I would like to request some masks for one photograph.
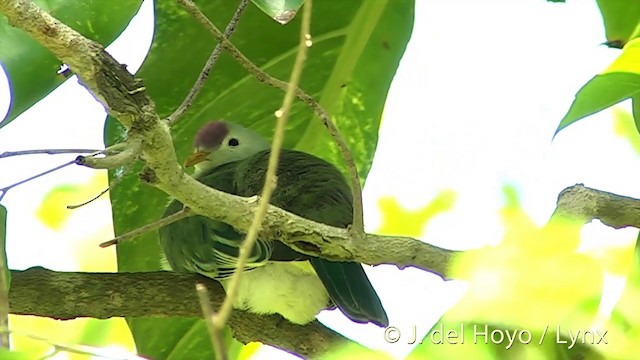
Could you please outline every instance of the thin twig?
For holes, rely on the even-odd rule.
[[[115,144],[101,152],[91,154],[87,156],[78,156],[75,161],[76,164],[96,169],[112,169],[129,164],[138,158],[142,151],[142,141],[139,139],[130,139],[121,143]],[[104,153],[108,156],[99,158],[94,156],[101,154]]]
[[[116,183],[114,180],[114,183],[110,185],[110,186],[106,188],[97,195],[90,199],[81,203],[73,205],[67,205],[66,208],[70,210],[74,210],[86,205],[96,200],[111,190],[112,188]]]
[[[0,206],[0,348],[10,349],[9,328],[9,284],[8,282],[10,274],[8,268],[6,252],[6,220],[7,213],[6,208]]]
[[[48,359],[53,357],[60,352],[72,353],[80,355],[86,355],[108,359],[121,359],[119,360],[138,358],[133,355],[124,358],[120,357],[116,357],[106,351],[102,348],[86,345],[79,344],[75,345],[67,345],[56,343],[44,337],[28,333],[16,331],[0,331],[1,332],[7,334],[11,334],[15,336],[22,336],[37,341],[41,341],[53,347],[53,351],[50,353],[40,358],[41,359]]]
[[[222,51],[223,47],[220,42],[218,43],[204,66],[189,93],[180,105],[166,120],[169,126],[172,126],[180,120],[180,119],[189,108],[201,90],[202,86],[209,76],[210,72],[217,61]],[[240,17],[248,3],[248,0],[241,0],[236,11],[226,27],[223,35],[227,40],[232,35],[236,28]]]
[[[96,200],[117,186],[124,178],[129,172],[131,169],[130,165],[125,167],[121,175],[115,177],[114,181],[105,189],[97,195],[89,200],[79,204],[73,205],[67,205],[67,209],[72,210],[79,208],[88,204]]]
[[[264,187],[259,198],[259,206],[240,250],[240,255],[233,275],[229,283],[227,295],[214,322],[218,330],[223,328],[232,312],[233,304],[238,294],[239,285],[247,259],[254,245],[266,214],[271,196],[276,186],[277,180],[276,172],[281,148],[283,142],[286,122],[288,119],[298,83],[300,79],[309,46],[311,45],[310,28],[312,1],[308,0],[304,3],[298,50],[288,87],[281,108],[276,113],[277,123],[271,149]]]
[[[213,310],[207,289],[204,284],[198,283],[196,285],[196,290],[207,327],[216,356],[215,359],[226,360],[228,359],[228,354],[222,340],[221,332],[215,327],[214,318],[217,316]]]
[[[3,188],[0,188],[0,201],[2,200],[9,190],[15,187],[43,176],[56,171],[70,165],[75,164],[75,160],[73,160],[68,162],[50,169],[38,174]]]
[[[136,229],[116,237],[113,239],[99,244],[100,247],[105,248],[110,246],[119,244],[125,241],[128,241],[148,232],[156,230],[164,226],[168,225],[185,218],[196,215],[188,207],[183,207],[182,209],[175,213],[159,220],[148,224]]]
[[[95,153],[101,150],[89,149],[33,149],[31,150],[11,151],[7,151],[1,154],[0,153],[0,158],[6,158],[16,156],[28,155],[39,154],[46,154],[50,155],[65,154],[74,153],[78,154],[85,153]]]
[[[330,134],[334,139],[344,160],[350,175],[353,194],[353,220],[351,228],[351,234],[360,239],[364,233],[364,228],[362,204],[362,191],[358,173],[353,156],[344,139],[330,117],[317,101],[301,89],[296,86],[295,91],[295,95],[314,111],[314,112],[328,129]],[[288,91],[289,83],[273,77],[261,69],[252,62],[229,41],[224,35],[199,9],[191,0],[178,0],[178,3],[208,30],[209,30],[216,39],[229,53],[234,59],[259,81],[281,90]]]
[[[68,153],[91,152],[86,156],[79,156],[73,160],[43,172],[3,188],[0,188],[0,202],[10,189],[56,171],[70,165],[75,164],[98,168],[109,168],[104,166],[128,162],[139,153],[141,146],[141,141],[132,141],[130,146],[126,143],[119,143],[102,150],[76,149],[58,149],[27,150],[12,152],[6,152],[1,155],[10,154],[4,157],[31,154],[47,154]],[[110,155],[104,158],[95,158],[95,156],[104,154]]]

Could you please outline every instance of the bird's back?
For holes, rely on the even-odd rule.
[[[345,180],[344,176],[331,164],[317,157],[306,153],[293,150],[281,150],[277,175],[277,185],[272,195],[271,204],[305,218],[332,226],[345,228],[352,222],[352,198],[350,189]],[[264,185],[268,161],[271,151],[267,149],[238,163],[235,178],[235,189],[234,194],[246,197],[254,196],[260,193]],[[214,180],[212,184],[208,185],[218,188],[218,180]],[[207,177],[203,181],[207,184]]]

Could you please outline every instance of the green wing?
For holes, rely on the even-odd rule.
[[[333,226],[346,228],[352,222],[352,198],[350,189],[342,174],[331,164],[310,154],[291,150],[283,150],[280,155],[277,186],[272,197],[271,203],[290,212],[311,220]],[[388,318],[379,298],[364,271],[361,264],[353,262],[336,262],[310,257],[310,262],[327,290],[334,304],[351,320],[361,323],[372,322],[380,326],[388,326]],[[235,178],[236,194],[247,197],[260,193],[263,185],[270,151],[263,151],[239,163]]]
[[[164,227],[159,230],[159,242],[168,263],[174,271],[183,272],[196,272],[214,278],[223,279],[232,275],[236,265],[239,251],[244,235],[238,232],[232,227],[222,222],[213,220],[203,216],[194,216],[186,218]],[[232,178],[235,170],[234,166],[224,166],[216,169],[199,180],[208,185],[218,188],[223,191],[231,192]],[[258,239],[249,258],[245,269],[249,270],[265,264],[271,259],[272,249],[271,242]],[[182,209],[183,204],[174,199],[165,210],[164,218]]]
[[[292,150],[282,150],[280,157],[280,165],[277,172],[278,184],[272,196],[271,203],[288,211],[311,220],[338,227],[348,227],[352,218],[352,202],[351,191],[343,176],[333,165],[312,155]],[[215,278],[223,278],[232,274],[239,252],[239,248],[244,236],[229,225],[200,216],[194,216],[164,227],[160,231],[160,244],[171,267],[176,271],[197,272]],[[388,326],[388,319],[380,300],[360,264],[352,262],[334,262],[323,259],[310,257],[298,253],[276,240],[258,239],[246,267],[250,269],[263,265],[268,261],[289,261],[309,259],[328,292],[332,301],[347,317],[356,322],[372,322],[381,326]],[[197,178],[202,183],[228,193],[249,197],[259,194],[263,187],[270,151],[264,151],[241,161],[223,165]],[[167,209],[165,217],[182,209],[182,204],[174,200]]]

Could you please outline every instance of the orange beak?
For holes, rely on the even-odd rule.
[[[190,155],[185,159],[184,166],[186,167],[190,167],[195,165],[205,160],[206,158],[210,153],[211,152],[205,151],[196,151]]]

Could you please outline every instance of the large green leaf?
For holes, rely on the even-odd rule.
[[[593,78],[579,90],[568,112],[561,121],[555,133],[556,134],[571,124],[577,121],[627,99],[632,98],[636,99],[640,94],[640,74],[632,73],[620,72],[618,73],[609,73],[598,75]]]
[[[264,12],[275,20],[282,24],[286,24],[293,19],[302,5],[305,0],[253,0],[253,3]]]
[[[611,47],[622,48],[627,42],[640,35],[640,1],[636,0],[596,0],[600,10],[605,28],[606,36],[607,40],[606,44]]]
[[[0,122],[0,129],[44,97],[65,81],[65,77],[57,73],[61,65],[60,61],[46,49],[25,33],[9,25],[5,17],[0,17],[0,63],[8,75],[12,96],[10,109],[4,121]],[[49,13],[85,36],[106,46],[114,40],[126,27],[133,16],[138,10],[143,0],[112,0],[108,1],[98,0],[71,1],[65,0],[35,0],[34,2]]]
[[[352,0],[348,1],[318,1],[314,3],[312,25],[313,45],[310,49],[300,86],[317,99],[330,112],[354,153],[358,167],[364,179],[369,170],[376,146],[380,119],[388,89],[411,33],[413,22],[413,0]],[[171,0],[160,0],[155,3],[156,29],[150,53],[137,76],[142,78],[161,115],[166,117],[178,106],[190,88],[215,44],[209,33],[194,21]],[[207,121],[222,118],[242,124],[270,137],[275,123],[274,112],[280,107],[284,93],[258,82],[228,56],[223,53],[193,106],[172,131],[178,157],[183,160],[191,151],[192,138],[199,127]],[[279,25],[254,6],[248,6],[231,41],[253,62],[274,76],[288,81],[298,44],[300,19],[296,18],[286,26]],[[121,234],[160,218],[168,199],[164,193],[140,183],[135,169],[111,192],[115,232]],[[134,319],[129,322],[139,350],[144,355],[165,358],[180,341],[203,344],[208,342],[186,340],[184,336],[206,338],[205,330],[185,332],[196,325],[195,320]],[[297,101],[293,107],[284,147],[302,149],[325,158],[344,169],[342,162],[324,128],[304,104]],[[118,246],[118,262],[120,271],[154,270],[159,268],[159,250],[156,234],[148,234],[135,241]],[[202,9],[218,27],[223,28],[237,6],[237,2],[218,0],[198,3]],[[112,144],[125,138],[124,130],[114,119],[108,119],[105,131],[106,143]]]

